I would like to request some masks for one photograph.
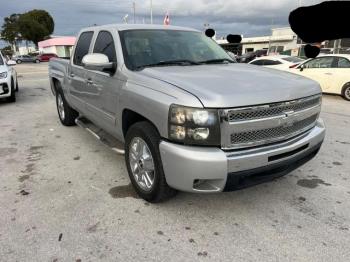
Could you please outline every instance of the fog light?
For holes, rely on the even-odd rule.
[[[209,134],[209,128],[196,128],[194,129],[188,129],[188,136],[194,139],[195,140],[204,140],[208,138]]]
[[[175,139],[180,140],[181,140],[185,139],[186,135],[186,131],[185,127],[181,126],[177,126],[171,125],[170,128],[170,136]]]

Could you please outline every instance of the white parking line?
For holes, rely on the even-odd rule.
[[[41,78],[37,79],[22,79],[19,81],[23,82],[21,81],[29,82],[42,81],[46,80],[44,81],[49,81],[49,79],[47,78]]]
[[[18,73],[18,76],[25,75],[39,74],[43,73],[47,73],[48,75],[48,71],[34,71],[32,72]]]

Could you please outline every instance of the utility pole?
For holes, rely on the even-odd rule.
[[[340,49],[341,45],[341,39],[338,39],[334,40],[334,45],[333,54],[339,54]]]
[[[137,3],[133,2],[133,19],[135,25],[136,23],[136,4]]]
[[[151,24],[153,24],[153,2],[154,1],[150,0],[150,12]]]

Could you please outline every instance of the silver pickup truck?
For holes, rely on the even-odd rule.
[[[208,193],[239,189],[278,177],[290,172],[314,157],[320,148],[325,136],[325,127],[319,116],[322,102],[320,86],[314,81],[289,73],[233,62],[228,54],[210,38],[198,31],[187,28],[168,26],[134,25],[108,25],[86,28],[80,32],[70,60],[51,59],[49,73],[52,90],[55,95],[59,117],[63,125],[69,126],[77,124],[84,127],[102,141],[107,142],[119,153],[125,153],[126,166],[132,183],[138,194],[147,201],[158,202],[173,196],[177,190]]]

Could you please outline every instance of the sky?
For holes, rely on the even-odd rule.
[[[228,34],[241,34],[246,37],[255,36],[269,35],[272,28],[288,26],[288,15],[293,9],[297,8],[300,2],[304,5],[310,5],[322,2],[319,0],[153,0],[153,15],[154,23],[162,24],[166,12],[169,12],[171,25],[184,26],[195,28],[201,30],[204,28],[204,24],[210,24],[210,27],[215,29],[218,37],[224,36]],[[133,13],[132,5],[135,1],[136,11],[136,23],[150,23],[150,4],[151,0],[2,0],[0,11],[0,26],[5,17],[13,13],[22,13],[34,9],[43,9],[49,12],[53,16],[55,23],[55,28],[54,35],[66,36],[75,35],[82,28],[96,24],[100,25],[112,23],[123,23],[123,17],[129,13],[129,23],[133,23]]]

